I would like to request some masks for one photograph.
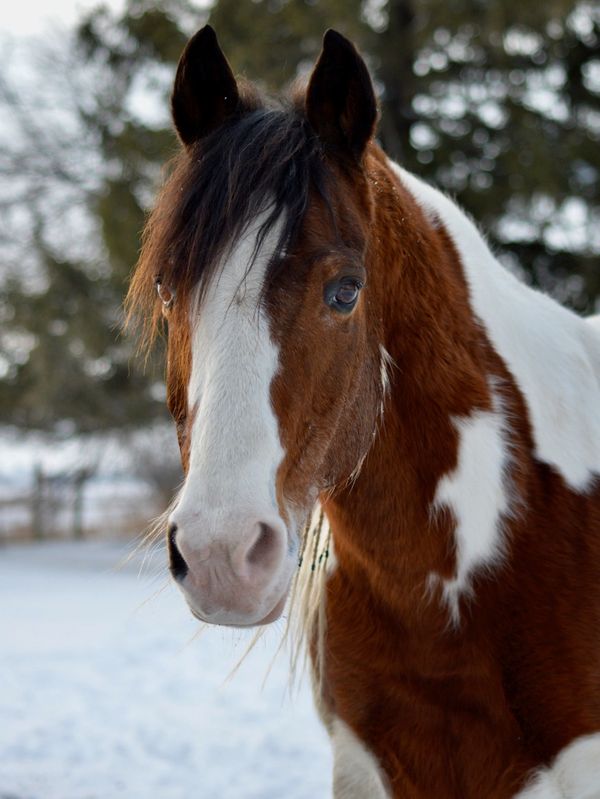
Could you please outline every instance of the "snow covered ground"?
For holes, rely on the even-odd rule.
[[[246,634],[211,627],[194,640],[198,624],[188,614],[182,598],[170,584],[156,595],[167,579],[155,570],[139,577],[139,561],[116,571],[114,567],[131,545],[102,542],[64,542],[0,548],[0,799],[312,799],[330,796],[331,755],[327,738],[315,716],[307,683],[290,700],[287,685],[288,670],[285,653],[276,662],[261,692],[262,682],[281,636],[281,626],[271,629],[229,683],[224,680],[250,640]],[[164,553],[157,553],[155,560],[164,562]]]

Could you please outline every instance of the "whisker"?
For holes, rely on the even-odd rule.
[[[178,654],[181,654],[185,651],[195,642],[200,639],[209,627],[210,625],[205,622],[200,622],[197,628],[189,638],[182,646],[178,651]]]
[[[170,580],[167,577],[158,589],[148,596],[143,600],[132,610],[130,615],[133,616],[138,613],[147,605],[154,600],[162,593],[168,588]]]

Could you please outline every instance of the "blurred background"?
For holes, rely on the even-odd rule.
[[[161,344],[147,364],[135,357],[135,342],[122,333],[122,300],[139,248],[139,236],[165,163],[177,148],[168,117],[168,97],[176,63],[188,36],[209,20],[235,70],[275,93],[311,68],[327,26],[352,37],[366,55],[381,103],[380,142],[403,165],[451,193],[486,231],[491,244],[508,268],[583,314],[600,309],[600,5],[592,0],[225,0],[211,2],[116,0],[103,4],[21,0],[4,9],[0,26],[0,608],[6,713],[11,721],[0,738],[0,799],[141,796],[181,796],[224,797],[317,797],[328,792],[329,755],[305,690],[296,706],[280,715],[278,688],[260,706],[247,704],[272,651],[265,645],[248,674],[248,689],[218,700],[207,676],[197,714],[188,719],[190,691],[198,698],[198,674],[225,677],[223,646],[234,660],[240,646],[217,637],[177,655],[189,632],[182,603],[161,596],[144,623],[136,615],[122,628],[122,613],[154,592],[134,580],[139,558],[108,579],[107,570],[167,504],[181,477],[174,435],[166,416]],[[170,726],[188,730],[172,741],[147,707],[160,695]],[[113,722],[130,706],[140,709],[120,739]],[[264,764],[255,784],[245,778],[260,760]],[[80,725],[103,706],[97,727]],[[220,730],[248,731],[240,737],[220,734]],[[273,772],[265,765],[281,747]],[[32,694],[41,708],[32,722]],[[149,661],[157,684],[147,685]],[[157,579],[158,566],[147,569],[150,581]],[[47,679],[40,682],[40,651]],[[101,787],[88,788],[90,773]],[[170,651],[168,664],[156,660]]]

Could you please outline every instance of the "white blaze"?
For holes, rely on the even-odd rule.
[[[266,238],[253,262],[258,231],[265,218],[262,214],[248,228],[229,253],[209,285],[201,305],[192,309],[192,366],[188,392],[188,413],[195,412],[191,435],[189,469],[177,510],[177,517],[188,522],[188,530],[196,520],[203,522],[196,534],[198,547],[205,547],[211,535],[237,535],[235,522],[260,509],[264,513],[279,517],[275,493],[275,478],[283,453],[270,394],[271,383],[278,367],[278,349],[270,335],[268,321],[259,301],[267,266],[277,241],[279,226],[275,225]]]

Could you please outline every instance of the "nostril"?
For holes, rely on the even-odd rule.
[[[246,563],[253,567],[257,567],[270,568],[278,558],[277,534],[268,524],[260,523],[258,536],[246,554]]]
[[[176,543],[177,525],[173,523],[168,526],[167,540],[171,573],[174,579],[181,581],[185,578],[188,572],[188,567]]]

